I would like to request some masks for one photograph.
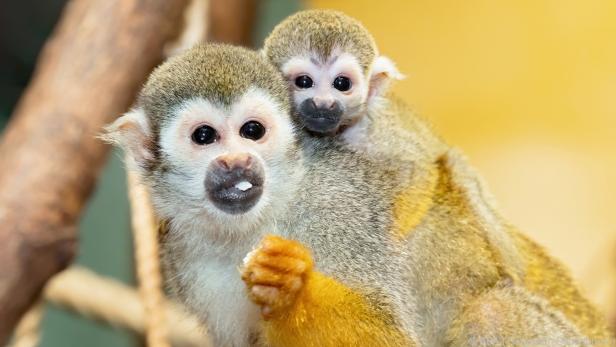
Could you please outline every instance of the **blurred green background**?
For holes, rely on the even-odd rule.
[[[115,151],[110,156],[95,193],[82,218],[80,228],[80,248],[76,263],[89,268],[102,275],[110,276],[130,285],[135,285],[134,267],[130,226],[129,208],[126,191],[126,180],[120,153]],[[0,4],[0,131],[4,128],[21,93],[29,81],[39,52],[47,37],[52,31],[66,1],[62,0],[37,1],[33,0],[3,0]],[[41,347],[118,347],[143,345],[140,338],[128,331],[107,326],[62,309],[48,305],[44,316]],[[299,0],[269,0],[260,2],[256,28],[253,38],[253,45],[258,48],[267,34],[275,24],[291,13],[298,10],[301,5]]]

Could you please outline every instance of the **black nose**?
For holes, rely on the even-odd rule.
[[[301,123],[308,131],[320,134],[328,134],[336,131],[340,125],[342,119],[343,109],[339,101],[336,101],[332,104],[328,106],[318,107],[312,98],[303,101],[298,108]]]
[[[249,211],[259,200],[263,191],[264,176],[263,171],[260,165],[248,155],[228,155],[217,158],[210,166],[206,175],[205,184],[206,193],[214,205],[221,210],[230,214],[240,214]]]

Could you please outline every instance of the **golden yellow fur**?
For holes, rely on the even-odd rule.
[[[277,347],[292,346],[303,347],[326,346],[383,346],[403,346],[412,344],[401,332],[397,331],[396,325],[390,320],[385,312],[381,312],[370,304],[364,297],[338,282],[318,272],[312,272],[309,277],[303,292],[291,309],[283,315],[266,323],[266,333],[268,344]]]

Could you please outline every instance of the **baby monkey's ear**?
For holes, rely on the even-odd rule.
[[[151,130],[144,111],[140,108],[136,108],[131,110],[120,117],[116,121],[105,127],[105,133],[100,137],[107,142],[119,146],[133,158],[137,170],[141,170],[147,167],[150,162],[154,159],[154,142]]]
[[[392,60],[385,56],[378,56],[372,65],[369,82],[368,104],[370,105],[376,98],[384,95],[388,88],[391,81],[394,80],[400,80],[406,77],[399,72]]]

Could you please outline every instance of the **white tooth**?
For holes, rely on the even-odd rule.
[[[242,191],[246,191],[254,186],[249,182],[247,181],[241,181],[235,185],[235,189],[236,188]]]

